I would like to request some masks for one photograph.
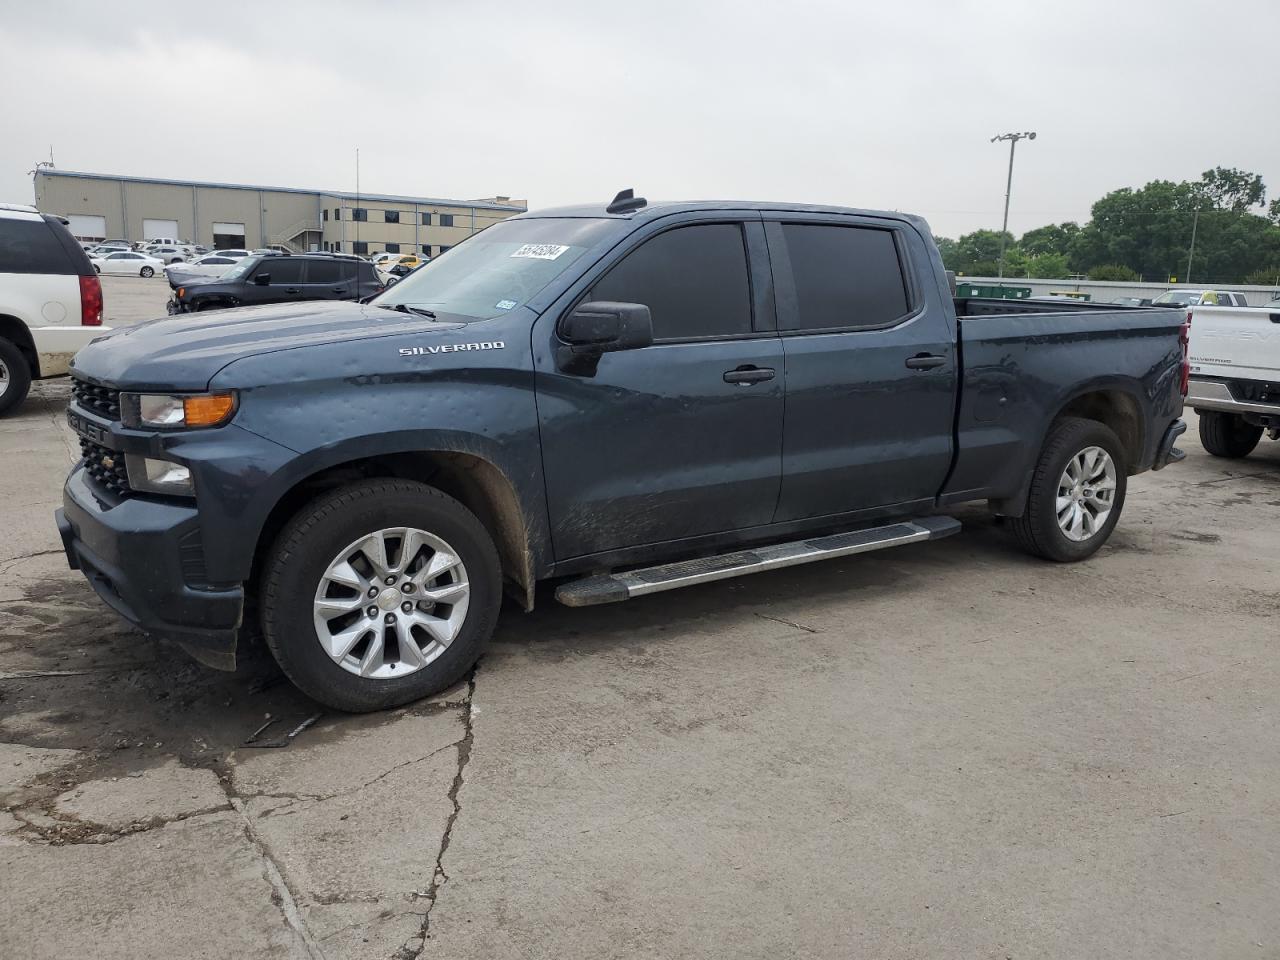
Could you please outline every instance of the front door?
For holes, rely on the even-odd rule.
[[[932,276],[934,267],[922,237],[908,222],[798,214],[765,222],[777,291],[778,322],[785,356],[786,412],[783,476],[776,520],[780,522],[895,507],[899,509],[927,509],[943,485],[952,461],[957,365],[954,329],[938,291],[913,282],[912,275]]]
[[[774,329],[762,227],[756,222],[687,222],[648,230],[584,278],[590,289],[569,294],[536,328],[537,399],[552,536],[556,558],[562,560],[629,547],[742,529],[769,523],[777,501],[781,464],[783,400],[782,347]],[[603,355],[593,376],[563,372],[555,363],[555,323],[570,307],[586,300],[644,303],[652,310],[655,343],[646,348]]]
[[[302,299],[303,262],[296,258],[284,256],[272,256],[263,258],[254,271],[254,275],[244,293],[245,302],[251,304],[264,304],[296,301]],[[265,275],[268,279],[264,285],[258,278]]]

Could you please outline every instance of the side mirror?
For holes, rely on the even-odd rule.
[[[648,306],[642,304],[601,301],[582,303],[561,322],[558,333],[564,343],[557,348],[557,363],[564,371],[589,376],[594,375],[600,358],[604,353],[643,348],[653,343],[652,319]]]
[[[254,281],[255,285],[269,285],[271,279],[270,274],[265,273],[255,274]]]

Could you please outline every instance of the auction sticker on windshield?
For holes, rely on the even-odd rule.
[[[509,256],[513,258],[530,258],[548,260],[555,260],[571,248],[566,245],[529,243],[522,245]]]

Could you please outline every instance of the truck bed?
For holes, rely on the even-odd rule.
[[[1116,403],[1125,409],[1133,426],[1130,436],[1120,436],[1130,451],[1130,473],[1143,472],[1152,466],[1163,428],[1180,414],[1182,353],[1178,334],[1186,318],[1186,309],[1117,306],[1076,302],[957,298],[958,342],[963,373],[956,413],[956,461],[941,498],[942,504],[982,498],[1000,500],[1022,496],[1040,450],[1027,440],[1046,436],[1049,424],[1073,403]]]

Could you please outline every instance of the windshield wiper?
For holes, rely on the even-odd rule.
[[[438,318],[435,313],[424,308],[415,307],[402,303],[396,304],[374,304],[384,309],[395,310],[404,313],[413,313],[434,320]]]

